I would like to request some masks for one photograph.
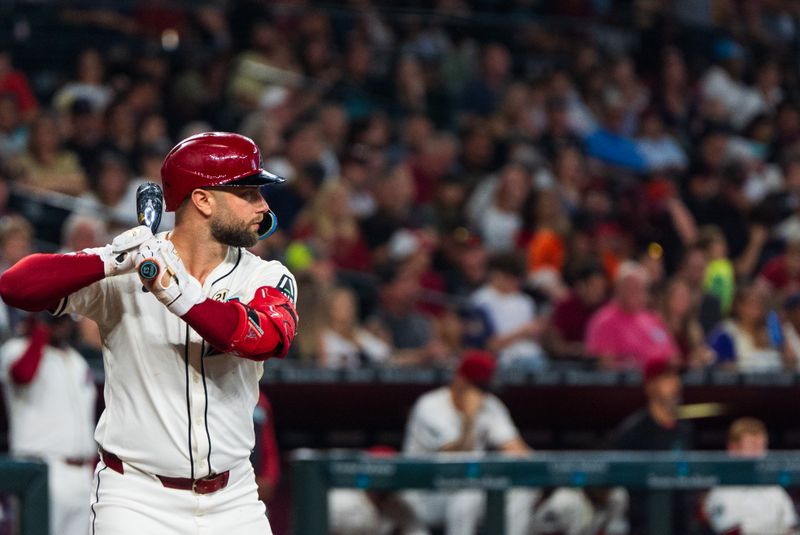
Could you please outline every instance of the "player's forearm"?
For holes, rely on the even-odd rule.
[[[16,362],[10,367],[10,375],[14,383],[18,385],[26,385],[32,382],[39,368],[43,355],[48,336],[47,331],[34,329],[31,335],[29,345]]]
[[[232,302],[221,302],[210,299],[206,300],[192,307],[182,318],[188,324],[205,340],[216,349],[226,352],[237,349],[235,341],[237,333],[241,331],[243,318],[237,307],[243,306]],[[261,329],[259,344],[259,353],[249,354],[241,354],[241,356],[258,360],[264,360],[277,350],[281,342],[281,338],[276,328],[268,322],[257,326]],[[251,321],[245,317],[243,321]]]
[[[54,308],[61,299],[105,277],[104,263],[98,255],[88,254],[33,254],[22,259],[0,276],[0,297],[10,306],[33,312]]]

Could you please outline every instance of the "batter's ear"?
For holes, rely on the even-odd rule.
[[[210,217],[217,202],[213,191],[197,188],[192,191],[190,195],[190,201],[205,217]]]

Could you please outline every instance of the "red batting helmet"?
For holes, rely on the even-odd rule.
[[[255,143],[249,138],[235,133],[219,132],[209,132],[195,135],[185,139],[177,144],[166,156],[161,171],[166,211],[174,211],[194,189],[203,187],[245,185],[257,186],[285,182],[284,178],[265,171],[262,167],[260,151]]]

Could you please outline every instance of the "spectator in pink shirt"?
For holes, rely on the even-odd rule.
[[[625,262],[619,267],[615,283],[615,295],[612,301],[598,310],[590,319],[586,336],[586,346],[588,354],[599,359],[600,366],[615,368],[643,368],[648,361],[659,359],[673,360],[678,358],[679,350],[676,343],[657,313],[648,309],[649,281],[646,270],[636,262]]]

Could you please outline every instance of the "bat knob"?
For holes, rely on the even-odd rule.
[[[157,263],[153,260],[145,260],[139,265],[138,270],[139,274],[141,278],[147,280],[151,280],[155,279],[159,271],[159,267]]]

